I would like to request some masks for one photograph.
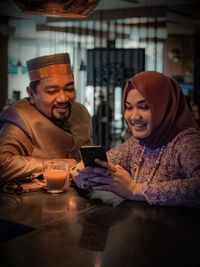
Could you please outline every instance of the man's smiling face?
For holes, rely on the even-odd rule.
[[[35,92],[29,88],[29,92],[28,93],[30,98],[30,102],[42,113],[53,121],[62,122],[66,120],[69,117],[71,108],[71,102],[74,102],[76,97],[76,93],[74,85],[74,81],[71,75],[55,75],[57,76],[52,76],[41,79],[37,87]]]

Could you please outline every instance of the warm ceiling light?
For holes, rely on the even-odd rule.
[[[35,15],[56,16],[60,16],[70,18],[84,18],[91,14],[98,4],[100,0],[53,0],[55,1],[49,0],[42,0],[44,1],[38,0],[11,0],[20,10],[31,15]]]

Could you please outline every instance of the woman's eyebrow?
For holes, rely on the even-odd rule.
[[[143,100],[139,100],[136,104],[142,104],[147,103],[147,102],[144,98]],[[125,104],[132,105],[130,102],[126,101]]]
[[[136,103],[141,104],[147,103],[145,99],[144,99],[142,100],[141,100]]]

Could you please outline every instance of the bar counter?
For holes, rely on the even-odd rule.
[[[32,192],[19,195],[13,195],[1,193],[0,198],[0,227],[1,231],[0,246],[0,266],[5,267],[11,267],[15,266],[26,267],[65,267],[126,267],[141,266],[145,265],[150,266],[191,266],[200,264],[199,244],[200,240],[200,213],[198,208],[168,207],[156,207],[143,203],[125,201],[115,207],[103,204],[98,201],[90,200],[78,194],[74,188],[68,188],[65,192],[59,195],[52,195],[43,191]]]

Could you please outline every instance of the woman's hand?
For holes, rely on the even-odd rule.
[[[80,172],[75,181],[80,188],[85,189],[89,189],[103,191],[110,191],[117,194],[125,199],[134,200],[144,200],[144,196],[142,194],[142,184],[136,184],[133,179],[130,175],[124,168],[119,165],[114,165],[110,163],[96,159],[95,162],[104,168],[88,167]]]

